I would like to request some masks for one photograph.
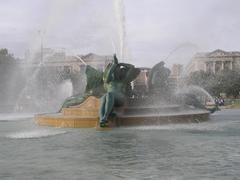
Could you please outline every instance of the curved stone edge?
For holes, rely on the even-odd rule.
[[[114,118],[110,124],[110,127],[131,126],[157,125],[169,124],[184,123],[197,123],[207,121],[209,118],[209,113],[207,112],[203,112],[205,113],[200,113],[176,115],[154,116],[129,116]],[[44,126],[60,127],[65,128],[94,128],[98,127],[99,118],[97,117],[90,117],[68,116],[64,116],[58,115],[60,116],[52,115],[38,115],[34,117],[37,123],[38,124]]]
[[[70,117],[60,116],[59,117],[48,115],[39,115],[35,116],[35,121],[36,121],[38,125],[45,126],[59,127],[66,128],[93,128],[97,126],[98,118],[94,117],[80,117],[68,116]]]
[[[115,122],[116,124],[116,126],[134,126],[157,125],[172,124],[191,123],[198,123],[206,121],[208,121],[210,113],[208,112],[202,112],[204,113],[184,114],[174,115],[156,116],[150,116],[128,117],[124,117],[116,118]]]

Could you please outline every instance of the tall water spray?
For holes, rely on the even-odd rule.
[[[118,57],[123,61],[128,58],[128,55],[126,43],[126,33],[124,9],[124,0],[113,0],[110,8],[111,10],[104,15],[104,14],[100,8],[90,6],[93,5],[85,3],[86,7],[86,11],[78,11],[82,1],[71,0],[60,2],[54,0],[49,3],[50,7],[46,17],[43,21],[40,27],[36,31],[33,38],[31,38],[32,42],[30,42],[28,61],[26,62],[26,66],[34,66],[34,68],[23,68],[28,70],[25,72],[27,81],[23,89],[18,96],[15,109],[21,109],[22,104],[30,103],[32,107],[37,106],[37,109],[41,109],[41,107],[46,107],[44,104],[54,107],[58,106],[52,102],[58,99],[58,103],[64,100],[57,94],[61,93],[64,98],[68,93],[61,91],[61,83],[70,86],[68,81],[64,81],[67,79],[60,79],[65,76],[58,72],[47,70],[48,62],[47,58],[43,52],[49,48],[42,48],[45,47],[50,47],[54,50],[54,45],[61,45],[65,42],[60,37],[56,39],[58,43],[53,42],[54,37],[59,37],[59,28],[64,27],[69,24],[66,17],[71,17],[74,13],[76,17],[83,17],[90,20],[86,21],[80,18],[79,23],[84,23],[84,28],[78,28],[82,26],[72,24],[71,31],[65,31],[69,34],[72,32],[78,32],[76,37],[83,42],[86,41],[87,45],[76,43],[75,47],[69,46],[71,50],[76,49],[80,50],[79,53],[83,53],[85,51],[97,53],[103,51],[98,49],[99,47],[104,50],[104,46],[99,46],[99,41],[98,37],[103,37],[105,42],[107,38],[102,36],[112,37],[115,48],[114,52],[117,53]],[[99,32],[99,36],[96,36],[96,43],[92,35],[98,34]],[[41,54],[41,58],[36,59],[36,54]],[[95,17],[100,14],[104,16],[99,19]],[[67,39],[71,40],[71,35],[64,39]],[[72,88],[67,88],[70,92]],[[44,73],[46,70],[49,75]],[[102,30],[100,34],[99,29]],[[112,51],[110,49],[107,53]],[[41,77],[43,74],[45,78]],[[62,46],[65,47],[66,43]],[[111,31],[111,34],[107,33]],[[80,35],[84,33],[84,36]],[[46,86],[47,88],[42,88]],[[50,78],[54,76],[54,78]]]
[[[123,60],[127,58],[127,54],[126,39],[126,33],[125,20],[125,16],[124,11],[125,11],[124,7],[124,3],[123,0],[114,0],[114,7],[116,22],[118,38],[118,45],[119,43],[118,50],[118,57],[119,55],[120,59],[124,59]]]

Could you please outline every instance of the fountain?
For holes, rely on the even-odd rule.
[[[134,92],[139,91],[138,87],[132,88],[131,83],[136,79],[140,72],[140,69],[130,64],[119,63],[115,55],[114,57],[114,61],[108,65],[104,72],[100,72],[89,66],[86,67],[87,84],[85,92],[83,95],[78,95],[68,98],[63,104],[61,111],[58,113],[37,115],[35,118],[39,125],[44,125],[58,127],[84,128],[105,127],[133,126],[146,125],[158,125],[170,123],[185,123],[206,121],[210,113],[200,102],[194,95],[187,92],[182,91],[181,98],[178,97],[177,93],[172,93],[170,88],[165,84],[170,73],[168,69],[164,67],[164,62],[157,63],[151,70],[150,69],[147,86],[148,91],[145,97],[138,97]],[[186,96],[182,96],[185,92]],[[122,89],[123,86],[125,90]]]
[[[103,106],[101,104],[99,98],[108,95],[108,89],[104,85],[104,78],[99,78],[98,84],[101,88],[97,87],[93,88],[86,87],[85,94],[81,92],[72,92],[76,91],[75,84],[68,81],[64,72],[56,73],[46,69],[46,71],[44,70],[44,66],[51,65],[48,61],[43,52],[45,48],[43,48],[43,37],[41,37],[41,53],[37,53],[41,56],[38,58],[39,62],[32,71],[26,76],[28,77],[26,85],[22,90],[17,99],[16,108],[22,110],[20,104],[23,102],[30,103],[29,107],[38,109],[43,112],[42,107],[46,107],[49,112],[57,109],[59,105],[59,101],[71,94],[78,95],[70,98],[62,109],[60,113],[37,115],[36,118],[40,125],[48,125],[66,127],[93,127],[98,126],[99,116],[105,116],[98,112]],[[205,121],[205,118],[209,114],[203,106],[199,106],[196,99],[192,98],[193,104],[189,103],[189,98],[178,101],[179,100],[172,100],[173,93],[165,84],[164,76],[169,76],[169,72],[165,75],[160,72],[164,72],[164,69],[161,65],[162,70],[158,70],[159,67],[157,63],[150,72],[148,84],[146,87],[147,93],[145,97],[141,97],[135,94],[136,91],[141,91],[141,88],[130,86],[130,84],[136,77],[134,74],[133,78],[127,84],[132,94],[123,94],[128,98],[123,102],[119,108],[114,107],[114,110],[117,116],[110,116],[109,126],[117,126],[149,124],[158,124],[175,122],[194,121],[199,122],[202,116]],[[113,32],[117,33],[117,38],[112,34],[110,36],[116,52],[124,63],[128,57],[126,45],[126,36],[124,10],[123,0],[117,0],[113,2],[114,8],[115,19],[109,22],[113,23],[117,30]],[[183,44],[172,51],[166,59],[174,52],[187,44]],[[87,66],[79,56],[75,56],[83,65]],[[104,72],[98,72],[99,76]],[[95,89],[100,88],[99,92]],[[112,114],[110,111],[107,115]],[[89,43],[94,45],[97,43]],[[58,77],[55,78],[55,73]],[[77,81],[81,78],[76,78]],[[32,64],[37,63],[31,62]]]

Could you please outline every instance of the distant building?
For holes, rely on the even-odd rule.
[[[171,89],[176,89],[178,87],[182,80],[183,66],[182,64],[173,64],[171,71],[171,73],[169,77],[169,81]]]
[[[86,55],[79,55],[79,56],[82,60],[83,61],[88,65],[89,65],[99,70],[104,71],[104,70],[109,63],[113,62],[113,56],[111,55],[97,55],[93,53],[90,53]]]
[[[137,85],[143,85],[147,86],[148,72],[149,74],[150,68],[144,67],[140,67],[139,70],[140,68],[140,73],[134,81],[134,84]]]
[[[91,53],[84,55],[66,55],[63,49],[58,49],[44,48],[36,53],[28,51],[25,54],[25,61],[21,64],[26,73],[33,72],[37,68],[41,67],[41,70],[49,73],[53,76],[63,81],[65,79],[70,79],[72,83],[73,89],[73,94],[76,94],[81,91],[82,86],[81,82],[84,81],[84,77],[85,69],[86,65],[89,65],[96,69],[100,71],[104,71],[105,67],[114,60],[112,55],[99,55]]]
[[[189,74],[189,73],[202,70],[206,72],[211,72],[216,73],[220,71],[221,70],[227,69],[234,70],[239,70],[240,68],[240,52],[236,51],[229,52],[218,49],[212,52],[200,53],[195,54],[195,55],[187,66],[186,69],[186,73]]]
[[[29,63],[34,64],[32,63],[49,62],[58,60],[59,61],[63,61],[65,58],[65,53],[64,49],[60,49],[44,48],[40,49],[42,50],[35,51],[27,50],[25,53],[25,60]]]
[[[149,71],[152,69],[145,67],[140,67],[140,72],[136,79],[133,81],[132,85],[134,90],[137,95],[137,96],[141,97],[145,96],[148,90],[148,77]]]
[[[58,50],[49,48],[43,48],[42,51],[33,52],[29,51],[26,51],[25,56],[25,63],[24,61],[23,66],[24,68],[33,67],[38,67],[42,60],[42,65],[45,67],[51,68],[50,67],[59,69],[60,71],[64,69],[68,69],[70,71],[79,71],[84,68],[85,65],[89,65],[101,71],[103,71],[107,65],[109,63],[113,61],[113,56],[107,55],[99,55],[92,53],[86,54],[88,55],[83,55],[67,56],[64,51],[63,49]]]
[[[178,77],[182,75],[183,69],[183,65],[181,64],[173,64],[171,71],[171,76],[176,77]]]

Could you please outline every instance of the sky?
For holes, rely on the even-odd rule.
[[[202,1],[191,0],[95,0],[0,0],[0,48],[6,48],[17,57],[24,57],[25,50],[33,50],[39,49],[42,40],[44,47],[63,49],[69,54],[86,54],[90,52],[100,54],[113,54],[115,51],[120,57],[121,42],[124,46],[125,54],[123,61],[131,62],[139,66],[144,66],[151,67],[156,63],[163,60],[169,66],[175,63],[186,64],[196,52],[209,52],[219,48],[228,51],[240,51],[240,38],[239,34],[240,24],[240,1],[234,0],[200,0]]]

